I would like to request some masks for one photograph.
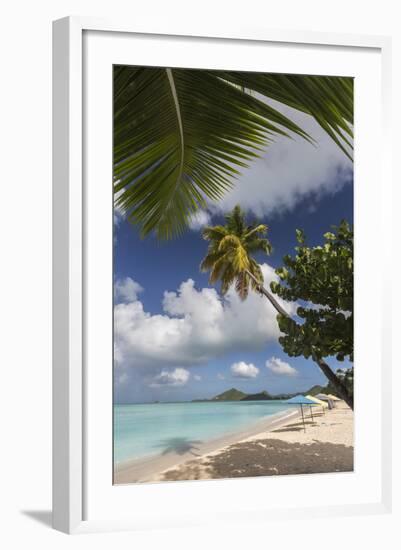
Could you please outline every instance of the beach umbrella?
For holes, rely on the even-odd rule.
[[[328,396],[332,401],[337,402],[341,401],[341,399],[340,399],[336,396],[332,394],[328,394]]]
[[[317,396],[307,395],[306,397],[312,400],[317,404],[325,408],[329,407],[328,406],[327,402],[324,401],[318,398]]]
[[[341,401],[341,399],[340,399],[336,396],[332,394],[328,394],[329,399],[330,398],[334,401]]]
[[[341,401],[338,397],[332,394],[328,394],[329,400],[330,398],[333,404],[333,408],[336,407],[336,403],[340,401]]]
[[[321,399],[323,401],[327,401],[331,398],[325,393],[318,393],[318,394],[314,396],[318,398],[316,399]]]
[[[321,406],[324,414],[325,411],[323,410],[326,408],[328,408],[328,404],[325,402],[321,400],[316,397],[311,395],[307,395],[306,397],[310,399],[316,403],[316,404]]]
[[[306,432],[305,423],[303,410],[303,406],[310,406],[308,407],[316,406],[316,403],[312,400],[300,394],[284,402],[289,404],[300,405],[301,412],[304,429]],[[312,415],[312,420],[313,418],[313,413]],[[311,408],[311,413],[312,413],[312,409]]]
[[[326,394],[320,393],[316,395],[317,398],[324,401],[327,401],[329,409],[335,408],[334,407],[334,402],[331,396]]]

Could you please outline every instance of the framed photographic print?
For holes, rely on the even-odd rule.
[[[390,360],[383,314],[386,248],[381,245],[390,193],[389,164],[386,151],[389,81],[389,41],[384,38],[265,31],[224,32],[217,34],[170,28],[163,33],[85,18],[68,18],[54,22],[54,479],[54,527],[67,532],[188,525],[230,520],[261,521],[267,517],[382,512],[388,510],[391,484],[389,426],[391,402],[383,397],[389,389]]]

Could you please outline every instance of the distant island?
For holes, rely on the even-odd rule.
[[[316,395],[320,393],[327,393],[327,388],[319,385],[315,385],[306,391],[284,394],[279,394],[271,395],[268,391],[264,390],[260,392],[252,394],[247,394],[235,388],[232,388],[221,393],[209,399],[195,399],[191,401],[193,402],[227,401],[251,401],[274,400],[282,400],[289,399],[299,394],[306,395]]]

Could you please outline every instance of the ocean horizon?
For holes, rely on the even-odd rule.
[[[246,429],[256,422],[290,408],[285,401],[277,400],[269,401],[234,401],[218,402],[214,401],[149,403],[137,404],[114,404],[114,461],[116,465],[125,461],[166,454],[173,452],[180,454],[191,451],[196,456],[196,448],[207,441]]]

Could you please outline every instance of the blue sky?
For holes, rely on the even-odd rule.
[[[315,136],[319,144],[316,148],[300,140],[280,139],[242,175],[234,188],[220,204],[211,204],[182,237],[169,242],[159,242],[152,236],[142,240],[136,227],[128,223],[117,212],[115,228],[114,271],[115,284],[115,402],[140,402],[186,400],[211,397],[232,387],[251,393],[266,390],[272,393],[303,391],[315,384],[325,384],[326,380],[312,360],[287,357],[277,342],[278,332],[274,313],[265,298],[254,295],[242,304],[232,291],[224,300],[208,283],[208,276],[199,272],[199,264],[206,252],[207,244],[201,237],[201,226],[222,222],[224,214],[239,202],[251,219],[256,216],[269,226],[269,237],[273,246],[273,255],[257,258],[263,266],[267,286],[274,276],[274,268],[280,265],[283,255],[294,252],[296,228],[303,229],[311,245],[322,243],[322,234],[343,219],[353,222],[353,192],[352,165],[309,117],[285,110]],[[333,360],[328,360],[333,368],[344,366]]]

